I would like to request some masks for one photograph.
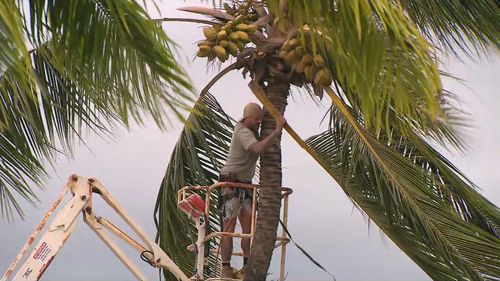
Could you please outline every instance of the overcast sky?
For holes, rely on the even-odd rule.
[[[372,224],[368,225],[334,181],[305,153],[286,134],[283,138],[283,149],[284,185],[294,188],[289,211],[289,228],[295,240],[336,276],[338,281],[381,280],[430,280],[424,273]],[[36,207],[21,202],[27,214],[26,220],[11,224],[0,220],[0,272],[6,269],[64,185],[67,176],[73,173],[100,179],[111,193],[142,226],[153,239],[156,233],[153,220],[153,211],[159,186],[169,158],[182,126],[176,123],[166,132],[160,132],[151,121],[143,127],[133,126],[129,131],[120,129],[116,142],[103,140],[92,135],[85,137],[90,150],[82,145],[78,146],[71,161],[61,157],[47,182],[45,191],[38,191],[41,203]],[[468,176],[483,189],[481,193],[497,205],[500,205],[500,190],[497,183],[500,164],[500,132],[498,128],[500,101],[500,58],[497,54],[474,62],[467,60],[464,64],[453,58],[443,58],[447,63],[446,70],[466,81],[462,83],[444,79],[445,87],[461,97],[462,108],[470,113],[473,127],[469,129],[467,138],[470,148],[466,154],[440,149]],[[83,222],[79,220],[77,229],[45,274],[43,280],[135,280],[130,273]],[[217,73],[214,71],[206,71],[203,59],[192,62],[195,51],[195,42],[202,37],[201,29],[190,23],[170,23],[162,25],[180,47],[181,62],[199,90]],[[285,116],[289,122],[303,138],[321,131],[320,121],[328,107],[328,99],[318,106],[312,103],[308,98],[296,94],[290,100]],[[212,91],[227,112],[235,118],[240,117],[242,107],[249,101],[255,101],[240,73],[232,73],[215,85]],[[290,243],[287,258],[288,281],[305,280],[322,281],[331,279],[308,260]],[[171,0],[160,6],[163,16],[186,16],[173,8],[190,5],[199,5],[201,1],[194,0],[190,1]],[[158,272],[140,260],[135,251],[127,251],[151,280],[158,280]],[[110,209],[96,201],[94,211],[100,215],[119,223]],[[271,270],[277,278],[277,258],[274,258]],[[241,262],[235,257],[235,266]]]

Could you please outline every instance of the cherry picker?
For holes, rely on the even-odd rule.
[[[148,280],[134,263],[129,259],[108,234],[113,234],[124,241],[140,253],[142,258],[146,260],[150,265],[169,271],[180,281],[235,280],[225,278],[211,277],[204,279],[205,244],[210,240],[221,236],[246,237],[253,238],[255,231],[257,185],[222,182],[216,183],[211,186],[188,186],[181,188],[178,192],[178,208],[192,219],[198,231],[197,242],[187,246],[188,250],[196,252],[196,268],[194,276],[188,277],[162,249],[144,233],[137,223],[128,215],[124,209],[110,194],[103,184],[94,178],[87,178],[76,175],[71,175],[63,189],[12,263],[2,277],[0,281],[15,280],[39,280],[43,274],[75,229],[78,217],[81,213],[85,222],[103,241],[138,280]],[[253,190],[252,229],[250,234],[219,232],[213,232],[207,235],[205,230],[206,226],[205,218],[209,217],[212,197],[215,190],[225,187],[247,188]],[[137,241],[106,218],[99,216],[94,212],[92,204],[93,194],[97,194],[118,214],[140,239],[142,243]],[[281,247],[280,280],[284,280],[286,245],[290,240],[283,231],[277,239],[276,247]],[[285,226],[287,222],[288,197],[293,191],[288,188],[282,188],[283,208],[282,220]],[[68,190],[72,194],[71,198],[60,210],[56,211]],[[46,224],[54,213],[58,213],[46,230],[44,230]],[[25,256],[35,241],[39,241],[29,255]],[[41,234],[40,240],[36,238]],[[242,253],[232,253],[237,255]]]

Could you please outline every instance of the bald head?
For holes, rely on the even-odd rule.
[[[259,127],[262,121],[263,113],[261,106],[255,103],[252,102],[247,104],[244,108],[243,113],[243,117],[239,120],[246,126],[254,130],[258,130]]]
[[[262,109],[258,104],[251,102],[252,103],[248,103],[244,108],[243,113],[243,117],[240,119],[242,120],[248,117],[258,117],[258,116],[262,117],[263,110]]]

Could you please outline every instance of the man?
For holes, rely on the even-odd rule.
[[[274,131],[264,139],[260,140],[258,132],[263,116],[263,110],[257,103],[249,103],[244,107],[243,116],[235,126],[226,163],[221,170],[219,181],[243,183],[251,184],[255,173],[256,163],[259,155],[265,151],[281,132],[286,120],[282,117],[276,119],[276,126]],[[228,232],[234,232],[237,217],[239,219],[243,233],[247,234],[251,232],[252,202],[252,191],[247,189],[223,188],[222,195],[223,231]],[[232,252],[233,241],[231,237],[224,236],[221,240],[222,278],[235,278],[230,263]],[[243,252],[245,266],[249,255],[250,247],[250,238],[242,238],[241,245]]]

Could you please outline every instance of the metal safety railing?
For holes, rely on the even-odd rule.
[[[216,237],[220,237],[227,236],[241,238],[250,238],[251,244],[255,235],[258,197],[260,186],[251,184],[227,182],[219,182],[209,186],[186,186],[178,190],[178,207],[182,210],[195,221],[198,232],[198,239],[195,245],[191,245],[187,248],[194,250],[194,247],[198,248],[197,267],[197,273],[198,277],[203,277],[204,249],[205,243]],[[205,235],[205,223],[201,221],[202,217],[209,217],[211,212],[214,199],[214,194],[216,190],[221,189],[226,187],[231,188],[248,189],[252,191],[251,228],[250,233],[218,231]],[[285,280],[286,245],[291,241],[286,233],[285,229],[282,229],[281,234],[276,237],[275,249],[281,246],[280,257],[280,281]],[[283,201],[281,214],[280,218],[285,228],[287,227],[289,197],[293,192],[292,188],[281,187],[281,196]],[[243,255],[242,253],[232,253],[232,255],[238,256]]]

